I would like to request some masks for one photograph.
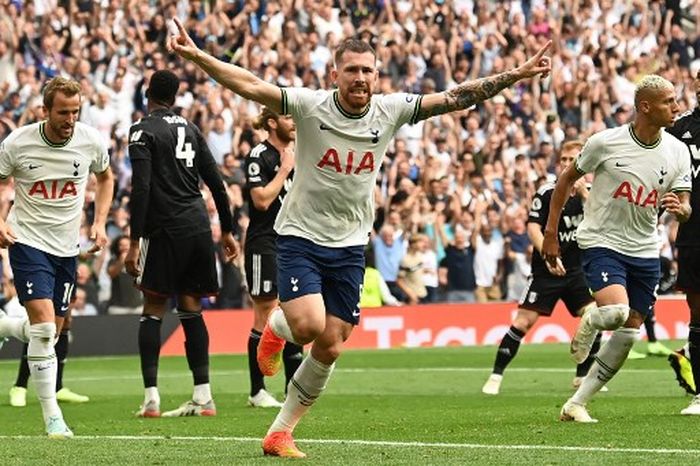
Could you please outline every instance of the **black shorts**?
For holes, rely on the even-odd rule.
[[[558,300],[562,300],[565,304],[569,313],[574,317],[578,317],[578,311],[594,301],[587,284],[582,270],[578,269],[568,273],[563,277],[556,277],[548,274],[546,275],[530,276],[528,286],[523,294],[519,303],[520,308],[534,311],[543,316],[550,316]]]
[[[677,256],[678,264],[678,273],[676,287],[679,291],[700,293],[700,248],[686,247],[679,247]]]
[[[185,238],[173,238],[166,235],[142,239],[141,244],[140,266],[142,271],[141,275],[137,278],[137,284],[143,291],[166,296],[176,295],[208,296],[218,294],[219,288],[216,266],[215,246],[210,233],[206,232]]]
[[[276,298],[278,293],[277,282],[277,271],[276,254],[268,254],[251,252],[245,251],[245,272],[247,285],[250,295],[254,298],[259,297]]]

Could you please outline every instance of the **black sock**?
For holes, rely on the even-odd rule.
[[[655,325],[656,321],[655,319],[655,315],[652,313],[645,319],[644,324],[647,336],[648,342],[653,343],[657,341],[655,330]]]
[[[63,375],[65,363],[67,357],[69,346],[69,330],[65,330],[60,333],[57,343],[55,345],[55,350],[57,361],[57,368],[56,391],[58,391],[63,388]]]
[[[30,371],[27,359],[28,343],[23,344],[23,350],[18,370],[15,386],[20,387],[27,388],[30,375]]]
[[[141,363],[141,371],[145,388],[156,387],[157,383],[159,355],[161,347],[161,319],[155,316],[149,315],[141,315],[140,322],[138,340]]]
[[[692,368],[692,371],[696,387],[696,394],[700,394],[700,390],[697,389],[700,384],[700,326],[690,325],[688,340],[689,344],[689,356]]]
[[[283,352],[283,357],[285,372],[285,394],[287,391],[287,387],[292,377],[299,367],[303,359],[303,346],[290,342],[286,342]]]
[[[504,336],[499,346],[494,364],[493,373],[498,374],[502,374],[508,365],[517,354],[522,338],[526,334],[512,325],[508,331]]]
[[[590,352],[586,360],[585,360],[580,364],[577,365],[576,372],[576,377],[585,377],[590,369],[594,361],[596,355],[600,348],[601,344],[602,333],[598,331],[598,333],[591,348]]]
[[[261,389],[265,389],[264,377],[258,366],[257,357],[257,347],[262,333],[252,328],[248,340],[248,360],[250,383],[250,396],[256,395]]]
[[[201,312],[191,312],[178,310],[178,315],[185,334],[185,348],[188,364],[193,376],[194,385],[209,384],[209,337],[206,325],[202,317]]]

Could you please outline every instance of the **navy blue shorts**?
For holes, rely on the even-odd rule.
[[[359,323],[360,313],[359,304],[364,278],[364,246],[353,246],[341,248],[331,248],[318,245],[308,240],[292,236],[279,236],[277,240],[277,283],[280,301],[284,302],[310,294],[321,293],[327,312],[355,326]]]
[[[612,284],[620,284],[627,289],[630,308],[644,315],[650,315],[656,300],[656,294],[660,277],[660,260],[656,258],[636,258],[616,252],[610,249],[597,247],[581,250],[582,264],[588,285],[594,293]]]
[[[53,301],[55,316],[64,317],[69,308],[71,297],[74,293],[77,264],[77,256],[69,257],[59,257],[20,243],[16,243],[9,247],[9,254],[10,264],[13,271],[15,285],[20,303],[36,299],[49,299]]]

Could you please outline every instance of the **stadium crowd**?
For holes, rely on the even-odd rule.
[[[376,222],[368,253],[368,279],[376,293],[365,298],[364,306],[441,301],[459,302],[518,299],[527,282],[532,249],[525,230],[529,205],[536,188],[556,178],[558,150],[565,139],[585,139],[595,132],[627,122],[632,116],[635,83],[645,74],[656,73],[675,83],[682,112],[696,105],[691,74],[700,64],[700,2],[621,0],[518,0],[497,2],[481,0],[246,0],[179,1],[3,0],[0,13],[0,141],[14,128],[42,119],[41,88],[47,79],[61,74],[79,80],[85,96],[80,120],[97,128],[108,143],[117,189],[107,229],[112,245],[97,256],[84,256],[78,271],[79,303],[73,314],[140,313],[141,298],[123,266],[129,244],[128,235],[131,168],[127,151],[128,128],[146,112],[145,90],[155,69],[170,68],[181,78],[176,106],[181,114],[201,127],[227,185],[240,237],[244,239],[248,219],[244,167],[246,156],[266,135],[252,126],[261,109],[218,85],[190,63],[183,62],[165,48],[169,18],[180,17],[198,46],[222,59],[236,63],[279,85],[328,89],[331,54],[341,38],[356,35],[370,42],[378,52],[379,92],[428,93],[448,89],[460,82],[511,69],[552,39],[552,76],[522,82],[476,107],[402,127],[388,153],[375,190]],[[219,265],[221,293],[207,308],[247,307],[240,255],[238,263]],[[661,291],[672,288],[675,224],[663,216],[659,226],[666,272]],[[88,189],[81,249],[86,250],[95,189]],[[12,181],[0,183],[0,214],[6,214],[13,197]],[[202,190],[212,217],[214,240],[220,238],[214,201],[203,186]],[[5,299],[13,299],[11,273],[4,273]]]

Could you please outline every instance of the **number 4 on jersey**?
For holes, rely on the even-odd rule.
[[[178,127],[178,137],[176,151],[176,159],[185,159],[187,167],[193,167],[193,160],[195,156],[195,152],[192,147],[192,144],[188,142],[185,142],[186,131],[185,127]]]

